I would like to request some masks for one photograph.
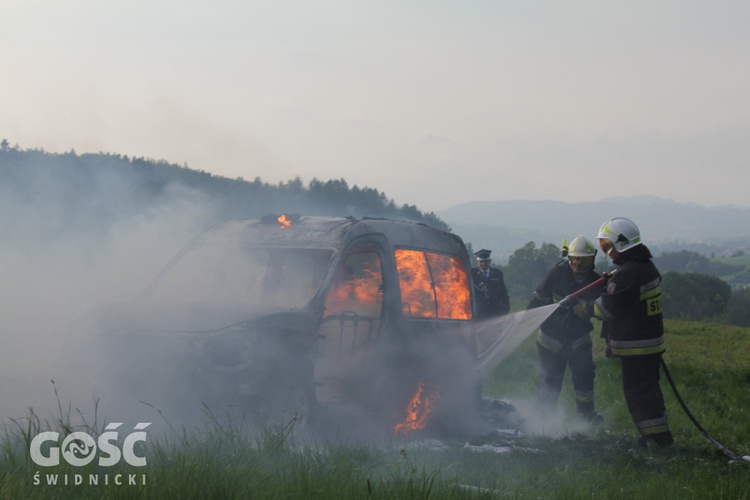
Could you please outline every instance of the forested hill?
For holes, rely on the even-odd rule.
[[[23,150],[3,140],[0,144],[0,225],[6,237],[40,231],[49,236],[59,232],[95,233],[105,231],[120,222],[135,217],[147,217],[152,213],[165,210],[203,207],[203,226],[234,218],[260,217],[269,213],[299,213],[307,215],[322,215],[383,217],[419,222],[445,229],[449,227],[433,213],[424,213],[412,205],[397,205],[383,193],[368,187],[349,186],[344,179],[322,181],[315,178],[305,186],[299,178],[273,185],[256,178],[252,181],[225,178],[162,161],[111,154],[48,153],[42,150]]]

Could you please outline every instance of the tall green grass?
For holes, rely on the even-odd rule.
[[[350,441],[332,444],[317,442],[292,432],[295,423],[249,435],[241,425],[206,411],[206,427],[195,431],[180,431],[147,441],[147,466],[137,471],[123,462],[106,471],[109,475],[138,473],[147,476],[146,485],[34,485],[34,474],[40,469],[28,457],[29,440],[41,430],[71,431],[70,413],[61,411],[59,417],[44,420],[32,412],[25,419],[5,422],[0,448],[0,498],[286,498],[315,499],[472,498],[565,499],[598,498],[614,499],[655,498],[663,499],[750,498],[750,462],[731,460],[700,434],[682,411],[667,384],[662,383],[676,444],[664,451],[635,448],[637,434],[623,402],[618,360],[604,358],[602,341],[595,338],[596,386],[597,407],[607,420],[603,428],[574,426],[547,434],[503,434],[452,439],[416,434],[375,446]],[[706,430],[717,440],[742,456],[750,454],[750,330],[697,323],[668,321],[667,326],[668,349],[665,359],[687,405]],[[487,379],[485,394],[519,403],[533,396],[536,374],[536,348],[531,337]],[[103,473],[98,467],[77,468],[62,464],[51,469],[60,475]],[[559,403],[563,410],[573,414],[573,397],[568,379]],[[91,434],[101,431],[103,423],[81,423]]]

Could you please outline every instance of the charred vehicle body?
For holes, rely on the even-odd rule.
[[[157,405],[199,408],[198,402],[212,407],[231,406],[267,422],[314,421],[332,407],[356,406],[392,428],[432,426],[457,429],[468,422],[481,406],[481,375],[477,369],[468,253],[460,237],[422,224],[383,219],[271,215],[259,220],[242,220],[223,223],[195,237],[172,259],[141,297],[131,303],[100,307],[89,319],[94,336],[86,341],[98,345],[94,378],[123,405],[144,401]]]

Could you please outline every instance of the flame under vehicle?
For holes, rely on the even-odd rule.
[[[197,400],[210,407],[232,406],[268,422],[285,423],[294,419],[299,424],[318,420],[332,408],[355,407],[395,431],[419,427],[458,429],[481,412],[481,373],[477,370],[469,255],[462,240],[454,234],[417,223],[369,218],[272,215],[261,219],[225,222],[196,236],[167,265],[139,298],[131,303],[101,307],[91,318],[98,336],[89,341],[104,344],[100,368],[111,375],[106,382],[124,405],[146,400],[156,406],[180,405],[198,409]]]

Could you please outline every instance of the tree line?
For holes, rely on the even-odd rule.
[[[45,152],[41,149],[23,149],[2,139],[0,146],[0,207],[13,213],[18,206],[29,208],[37,215],[34,226],[47,234],[58,232],[90,232],[106,231],[120,220],[157,210],[177,200],[201,200],[212,209],[204,221],[207,225],[230,219],[261,217],[269,213],[302,213],[306,215],[327,215],[388,218],[413,221],[448,230],[448,225],[434,214],[420,211],[416,206],[407,204],[399,205],[377,189],[349,185],[345,179],[320,180],[315,178],[306,184],[299,178],[271,185],[257,176],[251,182],[240,178],[232,179],[158,160],[108,153],[78,154],[73,150],[61,154]],[[0,218],[6,230],[14,226],[9,219]]]

